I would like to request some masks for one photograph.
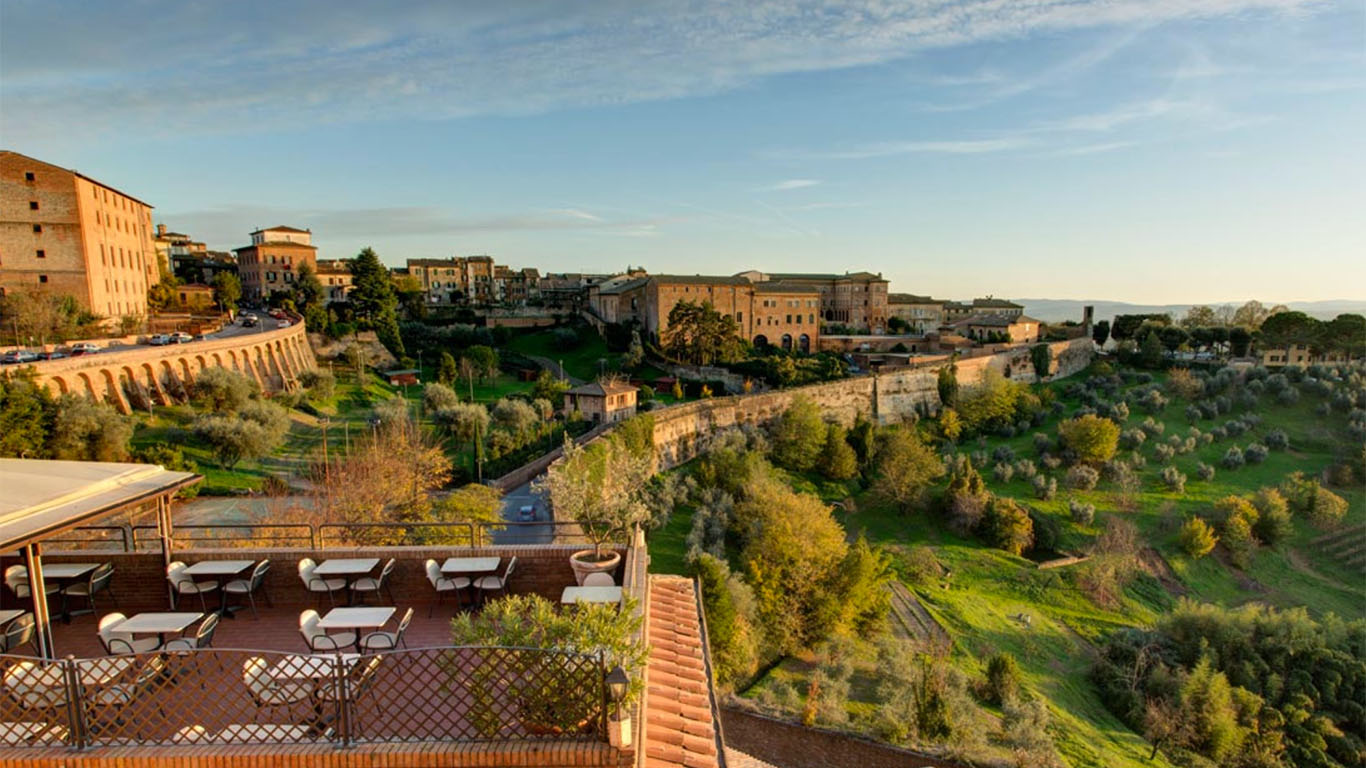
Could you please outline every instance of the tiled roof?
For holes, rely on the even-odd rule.
[[[844,273],[770,273],[766,276],[773,280],[820,280],[825,281],[854,280],[863,280],[889,282],[879,275],[866,271]]]
[[[972,303],[974,307],[1007,308],[1021,308],[1023,306],[1007,300],[989,297],[974,299]]]
[[[767,282],[761,282],[754,285],[756,292],[765,293],[796,293],[815,294],[820,292],[820,289],[814,286],[796,284],[778,281],[771,281]]]
[[[299,233],[311,233],[311,230],[281,225],[277,226],[265,228],[252,233],[253,234],[275,231]]]
[[[736,276],[697,275],[654,275],[648,278],[658,284],[696,284],[719,285],[747,285],[751,283],[747,278]]]
[[[644,768],[717,768],[721,763],[718,733],[713,716],[712,692],[704,659],[699,615],[700,609],[692,581],[679,576],[651,575],[648,615],[650,652],[645,710]]]
[[[599,295],[616,295],[639,288],[647,282],[647,278],[636,278],[627,280],[620,282],[609,282],[602,284],[598,291]]]
[[[592,382],[572,388],[566,394],[602,396],[611,394],[635,391],[635,387],[623,382],[610,382],[606,384],[598,382]]]
[[[945,302],[930,297],[904,293],[888,293],[888,302],[891,304],[944,304]]]

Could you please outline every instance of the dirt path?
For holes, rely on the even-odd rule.
[[[889,587],[891,594],[891,611],[894,631],[904,637],[912,638],[939,648],[947,649],[951,641],[946,631],[927,611],[911,591],[903,584],[894,580]]]
[[[1149,547],[1142,550],[1139,556],[1141,567],[1160,582],[1165,590],[1174,596],[1181,596],[1187,594],[1188,590],[1184,584],[1179,579],[1163,556],[1153,548]]]
[[[1354,590],[1355,588],[1319,572],[1312,567],[1307,559],[1296,549],[1287,549],[1285,553],[1287,560],[1293,569],[1333,587],[1349,592]]]

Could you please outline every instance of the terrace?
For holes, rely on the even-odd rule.
[[[465,545],[354,546],[346,531],[255,529],[174,529],[168,488],[136,499],[157,521],[155,525],[103,526],[92,515],[16,538],[6,526],[16,515],[0,515],[5,552],[20,547],[21,557],[0,557],[0,569],[22,564],[37,578],[27,583],[36,599],[6,586],[0,609],[36,618],[31,644],[1,625],[11,639],[0,662],[0,765],[22,762],[104,765],[135,758],[214,757],[213,765],[284,764],[290,760],[340,760],[349,765],[374,765],[401,753],[405,765],[670,765],[679,745],[653,746],[647,728],[665,736],[683,733],[715,763],[722,761],[702,654],[691,582],[669,583],[658,606],[671,633],[663,636],[668,665],[660,674],[677,686],[653,686],[624,710],[615,704],[630,682],[600,648],[454,647],[450,621],[504,595],[540,595],[567,613],[585,609],[561,601],[576,580],[568,556],[582,547],[567,530],[533,537],[546,544],[492,544],[491,532],[471,528],[442,537]],[[297,568],[304,557],[318,562],[372,560],[377,564],[344,580],[378,576],[389,559],[395,562],[382,590],[364,596],[382,615],[337,645],[315,650],[300,631],[301,613],[314,608],[324,615],[360,596],[344,589],[331,594],[307,590]],[[263,559],[271,563],[254,590],[255,611],[236,594],[203,649],[184,643],[220,613],[221,590],[181,595],[173,608],[165,566],[173,561],[236,574],[199,580],[246,579]],[[656,636],[650,629],[651,591],[643,536],[618,549],[623,563],[611,576],[622,596],[608,605],[642,616],[640,635]],[[517,560],[501,591],[438,593],[427,574],[428,559],[442,565],[450,558],[496,559],[499,577]],[[104,563],[114,568],[106,589],[96,590],[94,611],[63,617],[61,596],[41,574],[54,573],[58,588],[85,582]],[[397,648],[358,648],[355,640],[374,629],[391,632],[408,609],[413,615]],[[100,622],[116,611],[135,621],[101,639]],[[668,710],[647,718],[646,702],[663,700]],[[82,595],[66,598],[67,608],[89,608]],[[698,740],[699,722],[714,736]]]

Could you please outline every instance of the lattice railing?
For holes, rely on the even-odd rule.
[[[0,702],[0,746],[68,744],[73,747],[198,744],[255,744],[431,742],[513,740],[604,740],[606,731],[606,671],[599,655],[515,648],[449,647],[393,651],[374,654],[299,654],[225,649],[161,652],[54,661],[0,655],[0,677],[5,683]]]

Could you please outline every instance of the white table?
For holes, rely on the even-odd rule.
[[[561,604],[573,604],[581,602],[598,603],[619,603],[622,598],[622,586],[571,586],[565,588],[562,593]]]
[[[4,610],[0,610],[0,627],[2,627],[20,616],[27,612],[27,611],[19,609],[8,609]]]
[[[348,605],[352,599],[352,590],[349,588],[354,578],[368,575],[379,563],[379,558],[356,558],[344,559],[329,559],[316,566],[314,574],[318,578],[341,577],[346,581],[347,587],[346,591]]]
[[[361,607],[341,607],[332,609],[320,619],[317,626],[322,629],[376,629],[387,623],[397,609],[392,606],[383,606],[373,607],[363,606]]]
[[[44,665],[32,664],[11,673],[9,688],[19,694],[56,689],[65,685],[64,672],[60,666],[53,664]],[[114,656],[83,660],[77,665],[81,684],[93,687],[103,686],[134,667],[137,663],[137,659],[127,656]]]
[[[99,567],[101,563],[43,563],[42,572],[45,581],[49,579],[62,580],[69,580],[79,578]]]
[[[194,577],[206,577],[215,582],[218,587],[217,591],[220,597],[220,605],[218,613],[225,618],[232,618],[226,603],[226,594],[223,588],[224,582],[229,580],[256,564],[254,560],[212,560],[198,562],[186,567],[184,574]]]
[[[204,614],[197,612],[147,612],[137,614],[114,626],[113,631],[122,633],[143,634],[157,634],[164,646],[167,634],[183,632],[187,627],[203,618]]]
[[[333,674],[334,656],[330,654],[320,655],[300,655],[283,658],[268,669],[266,674],[272,679],[278,681],[325,678]],[[361,658],[361,654],[351,653],[342,653],[341,657],[344,663],[352,663]]]
[[[440,569],[443,574],[475,574],[496,572],[501,562],[501,557],[452,557],[445,560]]]

